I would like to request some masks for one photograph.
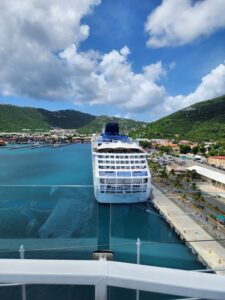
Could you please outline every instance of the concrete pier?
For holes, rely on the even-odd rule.
[[[206,231],[189,216],[180,208],[176,205],[167,197],[157,189],[158,188],[153,187],[153,197],[152,201],[157,210],[161,213],[166,220],[179,236],[186,242],[187,246],[191,248],[193,253],[197,255],[199,260],[210,269],[225,269],[225,248],[216,241],[201,241],[204,240],[213,240],[213,237],[209,235]],[[223,271],[216,271],[216,273],[221,275],[225,275],[225,270]]]

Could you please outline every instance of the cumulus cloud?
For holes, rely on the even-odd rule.
[[[142,73],[134,73],[128,60],[128,56],[130,52],[126,46],[119,51],[113,50],[108,53],[102,54],[92,51],[82,53],[77,51],[76,47],[73,45],[59,54],[65,65],[70,72],[68,84],[69,84],[71,93],[70,98],[74,99],[75,103],[103,104],[116,105],[125,110],[142,112],[147,108],[155,105],[163,100],[166,90],[155,82],[167,73],[162,66],[161,61],[144,67]]]
[[[167,46],[178,46],[186,44],[196,40],[201,37],[208,36],[220,28],[225,27],[225,17],[224,19],[225,4],[225,0],[205,0],[203,1],[199,0],[195,1],[189,0],[164,0],[160,6],[159,6],[149,15],[145,25],[145,31],[150,35],[147,45],[150,47],[157,48]]]
[[[55,99],[61,99],[67,90],[67,83],[63,80],[65,73],[65,69],[62,65],[57,56],[58,51],[64,49],[73,43],[77,45],[89,36],[89,27],[81,22],[82,17],[91,12],[92,8],[100,3],[100,0],[63,0],[25,0],[21,1],[7,0],[1,0],[0,5],[0,89],[3,94],[8,95],[13,95],[26,96],[34,98]]]
[[[225,65],[221,64],[204,77],[194,92],[188,95],[169,96],[160,80],[166,77],[168,73],[175,67],[174,61],[165,68],[161,61],[146,66],[138,73],[133,71],[132,64],[129,60],[130,49],[126,46],[119,50],[113,50],[107,53],[102,53],[92,50],[81,52],[79,48],[80,43],[89,36],[89,27],[82,23],[82,17],[91,12],[94,6],[99,4],[101,0],[48,0],[25,0],[21,2],[10,0],[0,0],[0,91],[2,95],[9,95],[54,101],[61,100],[70,101],[76,104],[104,105],[115,106],[121,110],[121,114],[127,117],[149,112],[164,115],[199,101],[211,98],[225,93]]]
[[[164,114],[172,112],[176,110],[184,108],[189,106],[195,103],[213,98],[225,94],[225,63],[223,63],[214,68],[210,73],[203,77],[200,83],[195,90],[195,91],[187,95],[178,95],[174,97],[168,96],[165,98],[163,108]]]
[[[79,44],[88,37],[89,28],[86,24],[82,24],[82,17],[91,12],[92,8],[100,3],[100,0],[48,0],[26,0],[22,1],[2,0],[0,4],[0,38],[1,42],[0,51],[0,90],[3,95],[25,96],[35,99],[43,99],[51,101],[62,100],[68,100],[77,104],[81,103],[117,105],[125,111],[142,111],[161,102],[165,94],[165,89],[157,83],[165,73],[161,62],[146,66],[141,73],[134,73],[128,59],[130,51],[126,46],[119,50],[113,50],[108,53],[100,53],[91,50],[84,52],[79,51]]]

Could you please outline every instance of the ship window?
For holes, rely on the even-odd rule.
[[[100,189],[103,190],[104,190],[104,185],[100,185]]]
[[[106,179],[106,184],[116,184],[116,180],[114,179]]]
[[[115,157],[111,155],[110,158],[114,158]]]
[[[131,172],[127,171],[118,171],[117,174],[118,177],[130,177],[131,176]]]
[[[113,171],[99,171],[99,175],[101,176],[112,177],[116,176],[116,173]]]
[[[105,183],[105,179],[100,179],[100,183],[103,184]]]
[[[142,180],[140,179],[133,179],[133,184],[142,184]]]
[[[123,183],[126,184],[131,184],[131,179],[123,179]],[[130,187],[130,186],[129,185],[129,187]]]
[[[132,174],[132,176],[147,176],[147,172],[145,171],[133,171]]]

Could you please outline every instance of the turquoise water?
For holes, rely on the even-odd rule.
[[[114,253],[114,260],[136,263],[136,241],[139,237],[142,242],[140,263],[150,265],[186,269],[201,269],[202,266],[163,219],[158,215],[154,208],[147,204],[123,205],[100,205],[95,201],[93,193],[92,180],[91,153],[90,145],[80,144],[58,148],[20,149],[16,150],[0,149],[0,257],[19,257],[18,249],[22,243],[26,249],[25,258],[60,259],[91,259],[92,252],[100,248],[110,248]],[[28,299],[69,299],[93,299],[93,288],[70,287],[60,286],[55,287],[47,286],[28,286]],[[20,288],[5,288],[0,288],[0,299],[21,299],[21,293]],[[118,289],[110,289],[110,299],[135,299],[135,292]],[[149,299],[150,295],[142,292],[140,299]],[[154,295],[153,299],[168,299],[168,297]]]

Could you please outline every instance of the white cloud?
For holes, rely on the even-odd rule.
[[[67,47],[73,43],[78,46],[80,42],[88,37],[89,31],[89,27],[81,22],[82,17],[91,12],[92,8],[100,3],[100,0],[47,0],[25,0],[21,1],[7,0],[1,0],[0,5],[0,85],[0,89],[3,94],[25,96],[36,98],[52,99],[53,100],[62,98],[67,89],[64,79],[65,71],[60,61],[57,57],[57,52]]]
[[[143,111],[147,108],[161,102],[165,94],[165,89],[155,82],[167,73],[163,68],[161,62],[159,62],[144,67],[142,73],[134,73],[128,60],[129,49],[126,46],[119,51],[113,49],[110,53],[100,54],[93,51],[83,53],[78,51],[74,45],[60,53],[60,57],[70,71],[69,82],[71,94],[70,97],[73,98],[75,103],[104,104],[116,105],[124,110],[135,111]]]
[[[130,51],[126,46],[119,50],[113,50],[108,53],[101,54],[96,51],[79,52],[79,43],[88,37],[89,27],[81,22],[82,17],[89,13],[94,6],[99,4],[101,0],[48,0],[26,0],[22,1],[2,0],[0,4],[0,37],[2,48],[0,45],[0,62],[1,66],[0,79],[0,90],[3,95],[25,96],[35,99],[43,99],[51,101],[68,100],[78,104],[88,103],[93,104],[103,104],[116,105],[125,111],[142,111],[149,107],[154,105],[162,100],[166,90],[155,82],[166,74],[160,62],[144,67],[140,74],[134,73],[128,59]]]
[[[174,97],[168,95],[165,99],[163,107],[164,114],[172,112],[189,106],[197,102],[198,102],[214,98],[225,94],[225,64],[220,64],[215,68],[208,74],[202,78],[201,82],[195,90],[195,91],[187,95],[178,95]]]
[[[88,36],[89,27],[81,22],[82,17],[90,12],[94,5],[100,4],[100,0],[52,0],[48,1],[42,0],[25,0],[19,3],[11,0],[0,0],[0,90],[3,95],[9,95],[24,96],[35,99],[43,99],[51,101],[63,100],[72,102],[76,104],[105,105],[116,107],[121,110],[121,115],[130,116],[136,116],[140,113],[147,113],[164,115],[199,101],[215,97],[225,93],[225,65],[221,64],[204,77],[194,92],[188,95],[169,96],[160,81],[167,76],[167,72],[176,67],[173,61],[166,69],[160,61],[143,67],[142,71],[138,73],[133,71],[129,58],[130,50],[126,46],[119,50],[113,50],[107,53],[101,53],[91,50],[83,52],[78,50],[80,42]]]
[[[145,31],[150,35],[147,45],[150,47],[157,48],[167,46],[177,46],[187,44],[201,37],[210,35],[211,34],[220,28],[225,27],[225,19],[224,15],[225,7],[225,0],[205,0],[203,1],[199,0],[195,1],[189,0],[164,0],[160,6],[159,6],[149,15],[145,25]]]

